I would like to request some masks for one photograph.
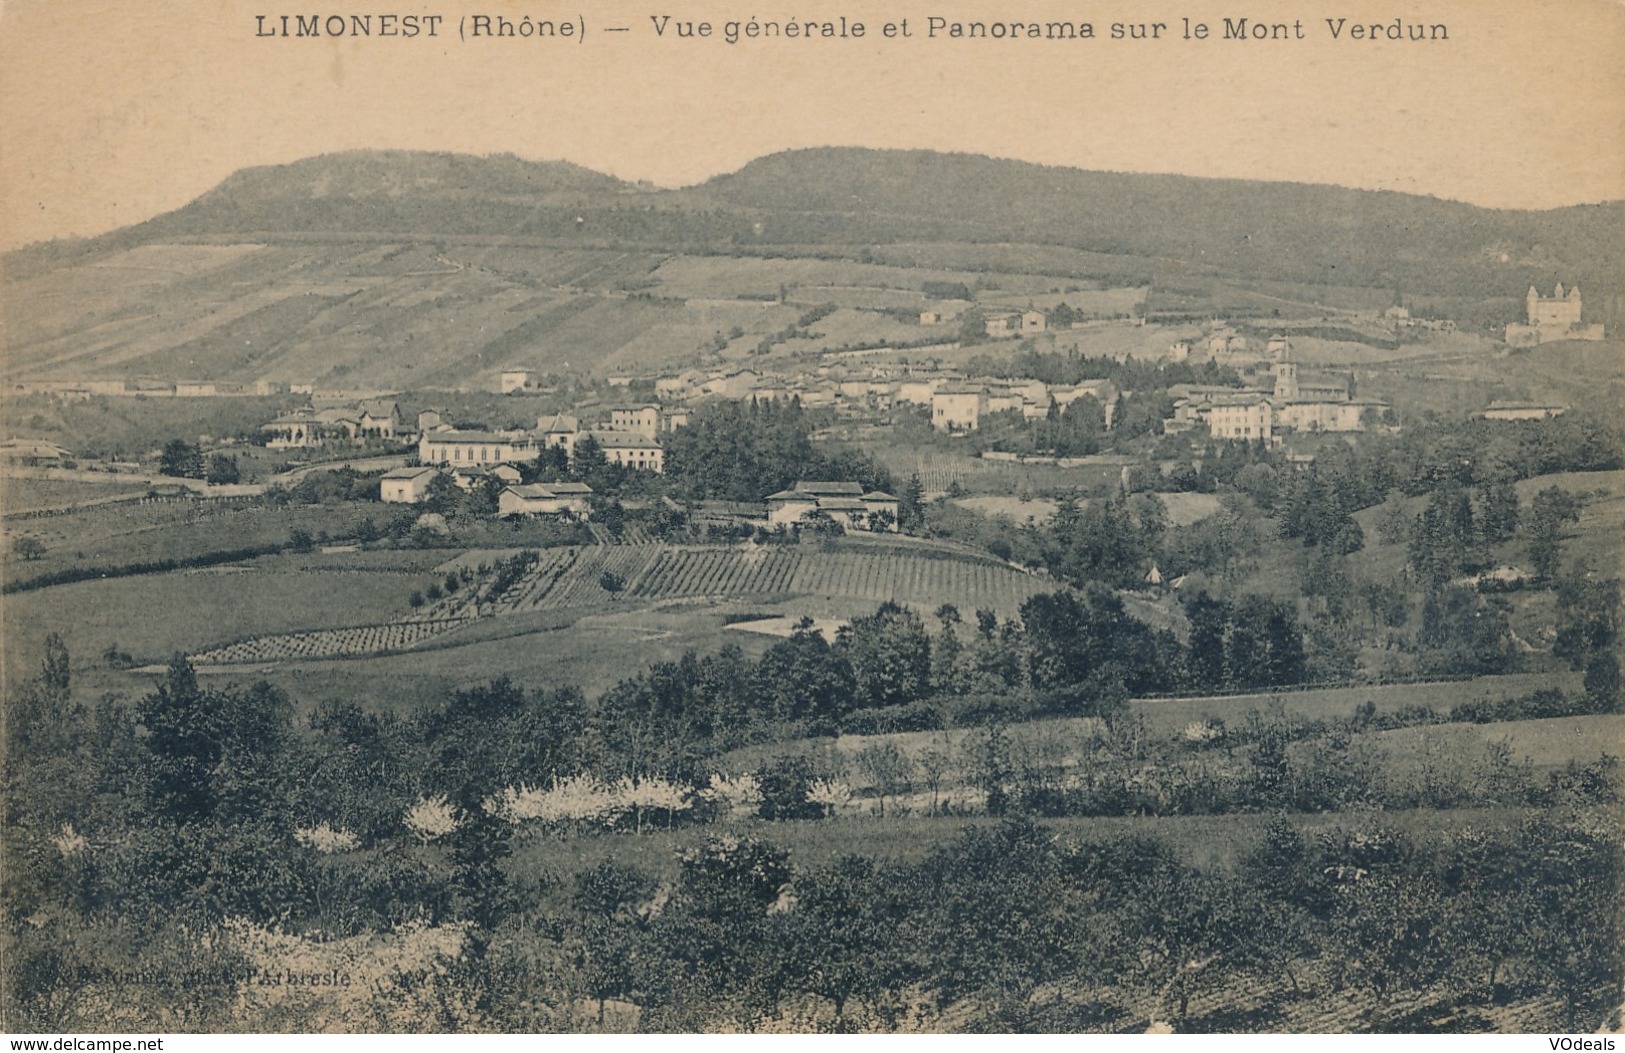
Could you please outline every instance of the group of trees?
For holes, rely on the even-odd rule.
[[[1071,386],[1087,380],[1110,379],[1122,390],[1145,392],[1164,391],[1175,384],[1188,384],[1241,387],[1242,379],[1232,366],[1220,366],[1215,362],[1139,360],[1129,356],[1121,360],[1108,356],[1086,356],[1074,348],[1044,352],[1025,347],[1013,355],[980,355],[972,358],[966,369],[973,375],[1006,378],[1027,378],[1039,380],[1053,386]]]
[[[240,474],[236,457],[220,452],[205,456],[200,447],[177,437],[169,441],[161,451],[159,470],[162,475],[179,478],[204,479],[209,485],[227,485],[239,482]]]
[[[752,401],[746,402],[715,402],[702,405],[691,415],[689,424],[666,437],[664,474],[677,496],[690,500],[713,499],[754,503],[801,480],[821,479],[859,482],[865,489],[892,490],[892,478],[866,455],[850,452],[821,452],[811,440],[812,426],[798,401]]]
[[[1065,591],[1033,597],[1022,606],[1019,620],[1002,621],[990,610],[977,611],[968,632],[958,609],[946,604],[934,614],[934,629],[916,612],[891,602],[841,628],[833,643],[806,621],[754,663],[733,646],[705,657],[690,654],[618,683],[601,699],[605,739],[628,772],[655,770],[694,776],[699,758],[764,738],[861,730],[941,727],[952,721],[977,723],[991,716],[1052,713],[1079,715],[1118,713],[1130,697],[1147,693],[1267,687],[1303,683],[1309,675],[1303,633],[1290,606],[1255,597],[1229,604],[1198,596],[1190,602],[1194,632],[1188,648],[1167,630],[1156,630],[1129,615],[1113,591],[1097,586],[1078,593]]]

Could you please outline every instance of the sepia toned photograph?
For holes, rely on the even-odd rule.
[[[1618,1033],[1625,1000],[1625,716],[1620,625],[1625,519],[1625,7],[1607,0],[1219,3],[908,0],[841,5],[444,0],[317,7],[9,0],[0,9],[0,1029],[15,1035],[705,1033],[1548,1034]]]

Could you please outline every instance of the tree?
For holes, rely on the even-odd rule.
[[[295,773],[282,757],[292,746],[292,704],[282,692],[262,681],[245,690],[233,685],[218,690],[201,688],[189,663],[178,653],[171,661],[165,681],[137,705],[137,718],[146,731],[148,757],[145,780],[149,797],[157,813],[178,822],[200,819],[263,822],[287,810],[291,797],[286,783]]]
[[[1467,563],[1476,541],[1472,504],[1467,492],[1458,486],[1449,486],[1435,492],[1414,526],[1410,540],[1409,553],[1410,563],[1422,580],[1437,586],[1459,575]]]
[[[14,554],[27,561],[39,560],[47,551],[46,546],[37,538],[31,535],[21,535],[14,540],[12,547]]]
[[[775,820],[820,818],[823,814],[822,806],[808,799],[815,775],[810,762],[803,756],[781,755],[759,768],[755,774],[762,798],[759,815],[764,819]]]
[[[1515,536],[1519,523],[1519,502],[1511,475],[1504,475],[1485,485],[1482,490],[1482,508],[1478,517],[1485,540],[1492,543],[1505,541]]]
[[[924,487],[918,475],[912,474],[904,487],[899,501],[898,524],[901,530],[906,533],[916,533],[924,526],[925,516]]]
[[[1536,494],[1531,504],[1531,511],[1528,520],[1529,528],[1528,551],[1532,567],[1538,577],[1544,580],[1555,578],[1561,568],[1562,554],[1561,541],[1565,524],[1578,523],[1581,506],[1580,499],[1561,487],[1551,486]]]
[[[238,484],[240,477],[239,466],[235,457],[220,453],[209,456],[204,474],[205,481],[210,485],[227,485]]]
[[[167,476],[181,478],[204,478],[204,461],[200,448],[177,437],[169,441],[163,449],[160,459],[160,473]]]
[[[835,724],[852,706],[855,688],[851,668],[844,653],[835,651],[810,620],[804,618],[794,628],[790,637],[775,643],[766,651],[757,666],[755,677],[757,694],[766,701],[773,716],[782,720],[814,722],[833,731]]]
[[[926,696],[930,689],[931,661],[929,636],[920,617],[908,608],[887,600],[873,615],[857,618],[839,631],[836,644],[851,666],[858,703],[864,706],[885,706],[903,704]]]
[[[784,943],[794,949],[791,984],[802,990],[831,1000],[840,1027],[848,1005],[855,998],[872,1005],[887,993],[903,986],[909,970],[901,947],[902,921],[906,914],[904,895],[866,857],[846,855],[827,868],[797,877],[796,884],[797,908],[789,920],[792,937]]]
[[[873,742],[859,751],[855,759],[858,769],[872,784],[879,798],[881,816],[885,815],[885,802],[888,797],[895,797],[912,792],[912,777],[914,773],[914,764],[894,741]]]

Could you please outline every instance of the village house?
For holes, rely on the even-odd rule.
[[[516,463],[535,460],[540,452],[536,443],[529,435],[471,431],[450,430],[423,434],[419,443],[419,459],[422,464],[449,465],[456,467],[493,465],[503,463]]]
[[[959,318],[970,305],[966,300],[945,300],[947,301],[931,302],[923,306],[919,316],[920,325],[937,325],[947,323]]]
[[[1207,414],[1210,435],[1216,438],[1271,441],[1273,437],[1273,407],[1268,397],[1255,394],[1238,394],[1214,398],[1209,404]]]
[[[931,405],[934,393],[947,384],[945,380],[938,378],[903,381],[898,384],[894,396],[894,402],[901,402],[927,406]]]
[[[664,399],[672,399],[681,400],[690,398],[699,393],[700,387],[706,380],[705,374],[696,369],[690,369],[673,376],[656,378],[654,385],[656,395]]]
[[[704,394],[727,399],[736,400],[748,397],[758,386],[762,378],[758,373],[752,370],[741,370],[736,372],[714,377],[708,380],[700,387]]]
[[[1375,399],[1355,398],[1341,401],[1308,400],[1278,404],[1275,408],[1275,427],[1304,432],[1350,432],[1366,430],[1370,423],[1387,408],[1387,404]]]
[[[934,393],[931,401],[933,426],[940,430],[948,432],[976,431],[982,416],[988,412],[987,390],[982,386],[955,385],[944,387]]]
[[[581,434],[580,422],[576,416],[560,413],[539,418],[535,434],[537,442],[545,449],[563,449],[567,459],[574,456],[574,447]]]
[[[584,517],[588,514],[592,489],[584,483],[557,482],[507,486],[498,495],[498,515],[502,517],[516,516],[561,515]]]
[[[630,432],[636,433],[650,439],[654,439],[662,429],[661,408],[653,403],[611,408],[610,430]]]
[[[387,503],[417,504],[425,500],[433,480],[440,474],[436,468],[424,466],[395,468],[385,473],[380,479],[380,501]]]
[[[1228,330],[1222,330],[1212,333],[1208,340],[1208,353],[1213,356],[1231,354],[1241,354],[1247,352],[1249,348],[1248,340],[1243,336]]]
[[[392,440],[398,437],[402,431],[403,421],[398,404],[390,400],[371,400],[359,404],[356,408],[356,421],[358,438],[365,440],[371,438]]]
[[[660,439],[647,437],[635,432],[625,432],[609,430],[595,430],[590,435],[602,450],[608,462],[628,468],[653,472],[659,475],[664,469],[664,452]]]
[[[801,481],[791,489],[773,494],[766,499],[767,519],[770,524],[794,525],[803,523],[820,513],[848,528],[896,532],[899,504],[897,497],[880,491],[864,492],[860,484],[853,482],[819,481]]]
[[[1083,381],[1070,387],[1058,387],[1051,390],[1051,397],[1063,409],[1080,398],[1091,397],[1103,407],[1104,425],[1108,430],[1112,427],[1120,393],[1114,382],[1108,379]]]

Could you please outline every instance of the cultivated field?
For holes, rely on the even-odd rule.
[[[639,545],[549,549],[521,581],[494,602],[495,613],[601,606],[610,603],[751,597],[844,598],[878,602],[894,600],[928,610],[947,601],[967,610],[988,606],[1009,617],[1028,596],[1054,588],[1054,584],[988,560],[975,560],[935,551],[886,546],[823,551],[812,546],[742,547]],[[602,584],[605,573],[617,577],[623,586],[612,594]]]

